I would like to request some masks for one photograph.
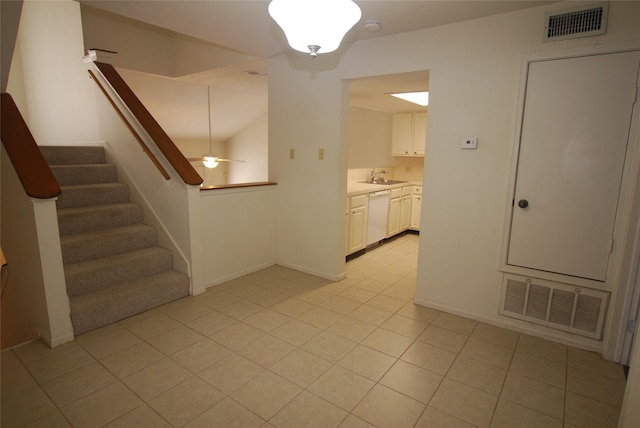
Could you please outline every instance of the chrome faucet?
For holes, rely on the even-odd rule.
[[[377,172],[376,173],[375,169],[372,169],[371,173],[370,182],[374,183],[377,179],[378,175],[385,174],[388,172],[385,170],[381,170]]]

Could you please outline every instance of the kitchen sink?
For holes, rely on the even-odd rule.
[[[385,185],[389,185],[406,183],[409,181],[398,180],[394,180],[380,179],[382,180],[370,181],[363,181],[360,183],[374,184]]]

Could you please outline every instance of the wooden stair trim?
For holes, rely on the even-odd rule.
[[[199,185],[204,181],[194,168],[180,151],[175,144],[158,123],[111,64],[102,63],[96,61],[94,63],[135,117],[148,134],[153,140],[158,148],[181,178],[186,184],[195,185]]]
[[[1,93],[1,114],[0,137],[9,157],[27,195],[39,199],[50,199],[59,196],[61,192],[61,188],[47,163],[11,95],[7,93]]]
[[[171,177],[155,156],[149,149],[140,136],[126,118],[113,99],[109,95],[104,87],[96,77],[92,70],[88,70],[89,74],[91,75],[92,79],[97,85],[103,94],[107,99],[121,119],[135,138],[141,147],[143,152],[148,156],[151,161],[160,172],[166,180],[169,180]]]

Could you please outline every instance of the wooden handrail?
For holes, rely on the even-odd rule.
[[[95,64],[136,118],[140,124],[154,141],[156,145],[174,169],[186,184],[195,185],[199,185],[204,181],[194,168],[176,146],[169,136],[164,131],[111,64],[98,62],[94,62]]]
[[[166,180],[171,178],[166,170],[144,142],[139,134],[135,130],[131,124],[124,115],[110,95],[109,95],[104,87],[96,77],[92,70],[87,70],[101,91],[110,103],[118,115],[136,139],[144,152],[150,159]]]
[[[27,195],[34,198],[43,199],[48,199],[56,197],[62,192],[59,185],[22,116],[11,95],[7,93],[1,93],[1,112],[0,137],[10,159]]]

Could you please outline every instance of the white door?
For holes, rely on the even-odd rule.
[[[619,53],[533,62],[529,66],[508,255],[507,264],[601,281],[605,281],[609,257],[633,105],[640,58],[640,52]]]

